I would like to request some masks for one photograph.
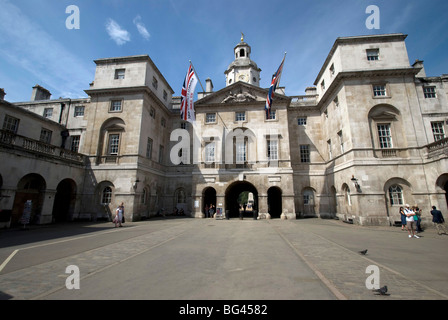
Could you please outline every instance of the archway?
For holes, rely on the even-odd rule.
[[[205,216],[203,217],[208,217],[208,213],[204,211],[206,206],[209,207],[212,203],[215,207],[215,213],[216,211],[216,191],[213,187],[209,187],[203,190],[202,198],[203,200],[202,207],[202,212],[203,212]]]
[[[228,210],[230,218],[239,217],[239,206],[241,201],[245,201],[246,197],[244,194],[252,193],[254,198],[254,207],[253,205],[254,210],[258,210],[258,192],[256,188],[250,183],[246,181],[236,181],[229,186],[226,191],[225,196],[225,210]],[[253,213],[246,212],[244,217],[252,217]]]
[[[282,192],[280,188],[276,187],[272,187],[268,189],[268,211],[272,219],[273,218],[280,218],[282,211]]]
[[[65,179],[58,184],[53,207],[53,218],[55,222],[65,222],[70,220],[70,216],[74,213],[74,209],[76,198],[76,184],[73,180],[69,179]]]
[[[17,224],[22,216],[25,204],[28,200],[32,200],[32,208],[29,222],[33,223],[37,221],[41,212],[44,200],[44,193],[46,189],[46,183],[43,177],[38,174],[33,173],[24,176],[18,183],[14,201],[11,220],[11,224]]]

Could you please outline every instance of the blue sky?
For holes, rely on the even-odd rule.
[[[286,86],[286,95],[303,95],[306,87],[311,86],[337,37],[389,33],[405,33],[409,58],[411,63],[417,59],[424,60],[427,76],[438,76],[448,73],[448,0],[290,0],[271,1],[260,0],[6,0],[0,0],[0,88],[4,88],[7,94],[5,99],[13,102],[30,100],[32,86],[38,84],[50,90],[53,99],[86,97],[85,90],[94,79],[95,65],[93,60],[101,58],[149,54],[178,96],[191,59],[203,85],[207,77],[212,79],[216,91],[226,86],[224,72],[233,59],[233,48],[240,40],[240,32],[245,33],[245,40],[252,48],[251,59],[255,61],[261,69],[261,87],[268,88],[271,75],[276,71],[286,50],[287,55],[280,86]],[[66,8],[70,5],[77,5],[80,13],[80,29],[66,29]],[[370,5],[376,5],[380,10],[380,30],[368,29],[365,24],[368,16],[365,9]],[[202,91],[198,84],[197,91]]]

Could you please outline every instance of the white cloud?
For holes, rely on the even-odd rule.
[[[130,38],[130,34],[127,30],[122,29],[118,23],[111,19],[110,18],[106,24],[106,29],[108,33],[112,40],[114,40],[117,44],[118,45],[122,45],[131,40]]]
[[[133,22],[136,26],[140,34],[144,39],[148,40],[150,37],[150,35],[144,24],[141,22],[141,18],[139,14],[138,16],[134,18]]]

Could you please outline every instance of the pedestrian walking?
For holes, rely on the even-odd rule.
[[[114,219],[115,227],[122,227],[123,218],[124,214],[124,203],[120,203],[122,204],[118,206],[116,210],[116,214]]]
[[[432,206],[431,215],[433,216],[433,220],[432,220],[436,227],[438,234],[440,235],[443,233],[447,235],[447,230],[444,223],[444,219],[442,214],[440,210],[437,210],[436,206]]]
[[[415,234],[414,227],[415,223],[414,218],[415,212],[410,209],[409,204],[406,204],[405,207],[404,211],[406,215],[407,226],[408,232],[408,237],[410,238],[415,237],[413,238],[418,238],[420,237]]]

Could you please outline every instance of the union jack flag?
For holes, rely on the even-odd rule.
[[[270,114],[272,103],[272,101],[274,97],[275,91],[280,81],[281,74],[282,72],[286,54],[285,55],[276,73],[273,75],[266,102],[265,107],[266,115],[266,119],[270,119]]]
[[[191,122],[195,122],[194,101],[194,94],[196,85],[198,81],[197,77],[195,74],[193,67],[190,62],[190,65],[184,81],[181,93],[181,119]]]

